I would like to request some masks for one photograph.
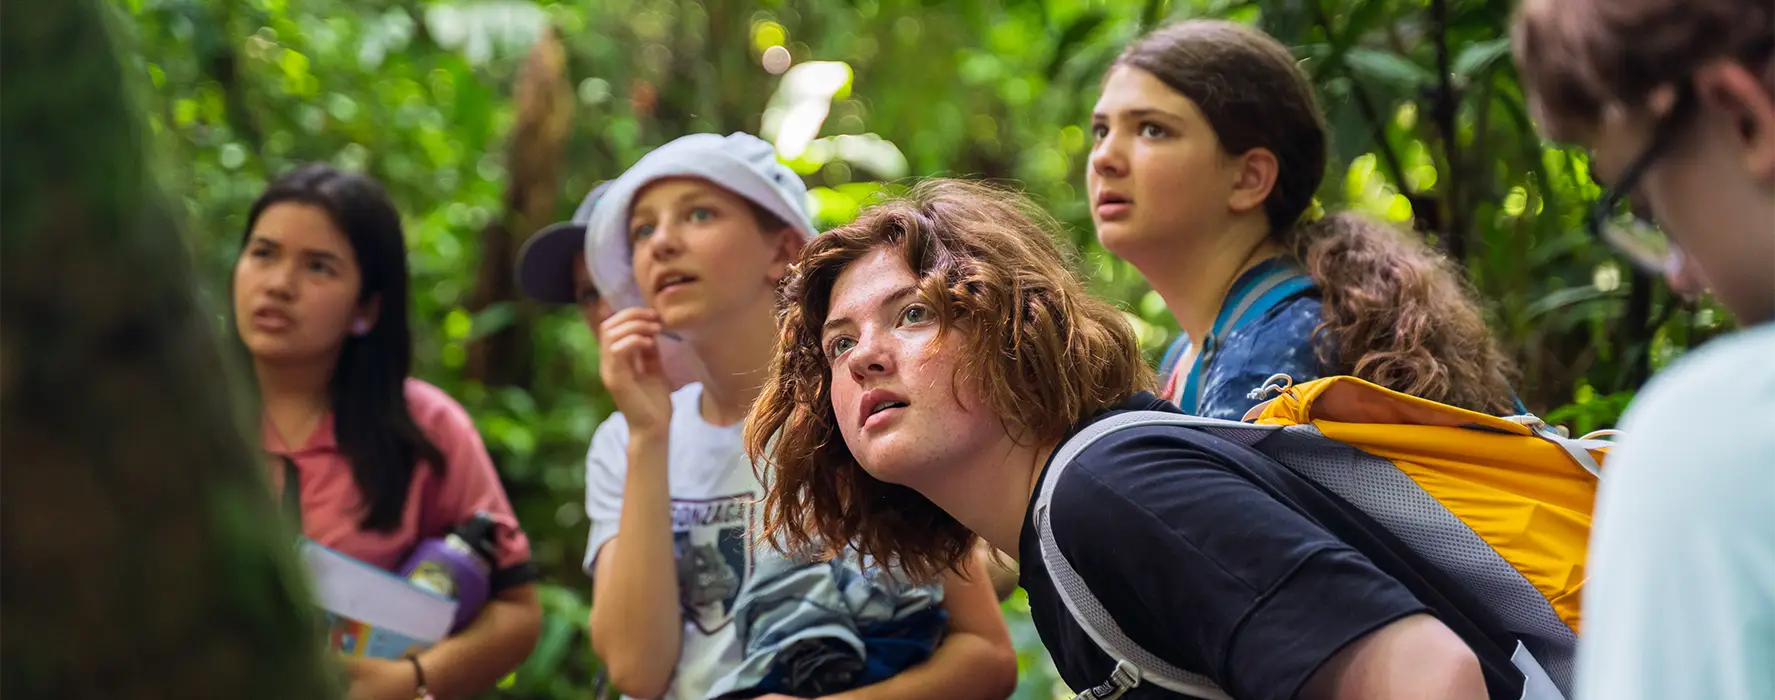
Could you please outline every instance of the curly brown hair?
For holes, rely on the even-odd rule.
[[[896,563],[912,576],[925,580],[957,567],[974,545],[976,535],[917,491],[873,478],[858,464],[841,435],[831,400],[831,369],[820,341],[834,285],[843,271],[878,248],[899,254],[919,281],[919,296],[938,313],[943,340],[960,359],[956,382],[977,389],[1013,438],[1041,443],[1059,441],[1076,422],[1117,405],[1135,392],[1153,388],[1154,375],[1140,354],[1134,330],[1120,309],[1091,295],[1072,261],[1057,242],[1058,224],[1019,193],[979,183],[938,179],[919,183],[906,197],[874,206],[849,225],[825,233],[808,244],[786,280],[778,311],[780,333],[771,375],[745,424],[745,446],[760,471],[770,470],[764,506],[764,539],[799,554],[833,556],[848,544],[879,561]]]
[[[1487,413],[1513,413],[1512,366],[1491,334],[1475,295],[1456,267],[1418,237],[1354,213],[1333,214],[1305,224],[1301,220],[1323,179],[1328,159],[1328,130],[1312,87],[1287,49],[1269,35],[1243,24],[1214,20],[1185,20],[1159,28],[1130,45],[1112,65],[1143,69],[1196,104],[1205,116],[1226,154],[1241,154],[1261,147],[1276,155],[1278,178],[1264,205],[1273,240],[1292,253],[1316,283],[1322,299],[1323,321],[1315,333],[1315,349],[1328,374],[1349,374],[1404,393]]]

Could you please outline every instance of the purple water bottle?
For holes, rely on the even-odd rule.
[[[495,547],[496,523],[484,513],[478,513],[474,518],[457,526],[443,536],[422,541],[402,567],[399,575],[417,586],[457,600],[458,606],[451,632],[457,632],[476,616],[487,601],[490,593],[490,580],[496,561]]]

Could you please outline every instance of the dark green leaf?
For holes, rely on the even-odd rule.
[[[1146,0],[1145,6],[1140,15],[1140,27],[1143,31],[1155,28],[1165,15],[1169,5],[1169,0]]]
[[[1327,67],[1339,65],[1350,50],[1358,46],[1363,38],[1385,14],[1387,3],[1383,0],[1358,0],[1359,4],[1341,30],[1337,31],[1335,37],[1330,37],[1329,52],[1320,59],[1321,68],[1314,70],[1316,77],[1323,77]],[[1325,28],[1328,35],[1332,33],[1332,28]]]
[[[541,631],[534,650],[517,671],[516,690],[533,690],[543,682],[559,673],[561,667],[573,645],[584,642],[574,621],[566,620],[562,614],[552,613],[544,615]]]
[[[1348,50],[1344,60],[1361,79],[1378,82],[1392,87],[1412,90],[1434,82],[1434,74],[1424,67],[1398,54],[1388,51],[1358,47]]]
[[[1060,70],[1073,55],[1075,48],[1083,42],[1107,19],[1107,15],[1099,10],[1092,10],[1074,20],[1061,35],[1050,60],[1044,71],[1044,75],[1051,81],[1057,76]]]
[[[1510,54],[1510,37],[1499,37],[1494,39],[1469,45],[1462,49],[1453,62],[1451,69],[1456,76],[1472,77],[1487,69],[1500,58]]]
[[[472,321],[471,329],[467,339],[471,341],[481,338],[509,327],[516,318],[516,305],[512,302],[496,302],[475,315]]]
[[[1616,295],[1602,292],[1591,284],[1561,289],[1546,295],[1528,305],[1524,313],[1531,318],[1537,318],[1558,311],[1589,303],[1607,300]]]

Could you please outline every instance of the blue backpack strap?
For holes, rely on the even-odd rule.
[[[1314,289],[1312,278],[1284,258],[1274,258],[1259,265],[1229,292],[1208,338],[1204,341],[1202,350],[1198,355],[1176,400],[1178,406],[1193,413],[1199,413],[1202,376],[1225,336],[1254,322],[1285,301]]]
[[[1271,310],[1285,301],[1314,288],[1311,278],[1302,272],[1283,270],[1263,281],[1235,308],[1224,326],[1216,330],[1214,337],[1220,338],[1261,318]]]

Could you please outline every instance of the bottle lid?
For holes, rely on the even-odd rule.
[[[481,511],[469,520],[458,525],[452,529],[451,533],[462,539],[472,551],[491,565],[497,562],[497,542],[499,523],[488,513]]]

